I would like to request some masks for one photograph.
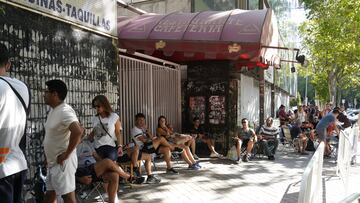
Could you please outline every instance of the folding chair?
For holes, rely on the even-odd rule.
[[[76,188],[76,197],[79,203],[80,202],[88,202],[88,198],[93,194],[95,193],[99,196],[103,203],[105,203],[105,201],[102,193],[100,190],[100,189],[102,186],[103,182],[101,181],[95,181],[97,182],[93,182],[89,185],[85,185],[78,182],[77,181]]]
[[[294,143],[294,142],[291,136],[289,127],[283,127],[282,130],[283,128],[284,138],[284,148],[291,148],[295,150]]]

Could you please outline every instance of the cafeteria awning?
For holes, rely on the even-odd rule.
[[[271,9],[257,10],[243,10],[237,9],[229,11],[206,11],[195,13],[184,13],[176,12],[165,15],[153,14],[145,14],[130,19],[118,18],[118,29],[119,47],[125,49],[130,53],[135,51],[161,58],[181,63],[182,62],[200,60],[230,60],[235,61],[238,66],[244,66],[251,67],[258,66],[266,69],[270,65],[276,66],[280,64],[280,59],[277,55],[278,49],[265,48],[272,46],[279,47],[279,38],[276,18]]]

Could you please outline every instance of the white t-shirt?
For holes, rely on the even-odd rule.
[[[49,167],[53,166],[56,162],[57,156],[66,151],[68,147],[71,133],[68,127],[74,122],[78,122],[76,114],[72,107],[65,103],[63,103],[52,109],[51,109],[47,117],[47,120],[45,124],[45,128],[44,149],[47,160]]]
[[[144,143],[138,138],[143,137],[147,138],[146,132],[139,128],[135,126],[131,129],[131,136],[133,140],[134,140],[136,145],[140,147],[138,148],[141,149],[143,147]]]
[[[96,149],[100,147],[100,146],[107,145],[115,147],[116,146],[115,142],[117,139],[115,133],[115,125],[119,117],[117,114],[112,112],[109,116],[109,117],[102,118],[99,116],[94,116],[92,119],[92,124],[94,136],[94,144]],[[104,127],[102,127],[101,123],[102,123]],[[99,117],[101,120],[101,122],[100,124],[100,122]],[[105,127],[106,131],[104,129]]]
[[[96,161],[93,156],[93,153],[95,150],[92,143],[88,140],[83,140],[77,147],[78,166],[79,167],[85,167],[90,165],[96,163]]]
[[[19,143],[24,133],[25,127],[26,118],[26,114],[24,109],[20,101],[16,95],[10,87],[4,80],[0,80],[0,148],[8,148],[10,153],[6,153],[0,155],[6,158],[3,163],[0,163],[0,178],[6,177],[24,170],[27,169],[27,165],[25,157],[19,146]],[[5,79],[16,89],[23,99],[26,105],[29,106],[29,96],[27,87],[24,83],[16,79],[7,77],[2,77]]]

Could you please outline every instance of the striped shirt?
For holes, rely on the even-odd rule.
[[[279,133],[279,132],[278,128],[277,128],[273,126],[269,126],[271,127],[264,125],[260,128],[259,134],[264,136],[268,136],[271,137],[269,136],[276,138]]]

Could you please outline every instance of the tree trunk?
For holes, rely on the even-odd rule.
[[[329,97],[330,102],[332,102],[335,106],[336,100],[336,89],[337,91],[336,75],[334,71],[331,71],[328,76],[328,85],[329,93],[330,99]]]

